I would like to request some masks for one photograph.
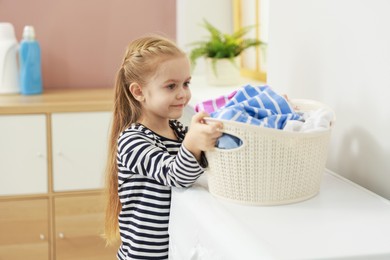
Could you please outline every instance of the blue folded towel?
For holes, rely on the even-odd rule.
[[[209,115],[214,118],[229,120],[271,128],[279,129],[283,129],[288,120],[298,120],[303,121],[303,117],[295,112],[286,99],[282,96],[276,93],[268,86],[260,86],[254,87],[250,85],[247,85],[238,90],[231,100],[219,109]],[[217,140],[216,147],[223,149],[231,149],[236,148],[242,145],[242,141],[238,138],[231,135],[224,134]]]
[[[214,118],[215,118],[235,121],[272,128],[281,129],[285,126],[287,120],[303,120],[301,116],[295,112],[291,106],[284,97],[276,93],[268,86],[257,86],[255,87],[248,85],[239,89],[232,99],[222,107],[209,115]]]

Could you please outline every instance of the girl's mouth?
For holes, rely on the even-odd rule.
[[[177,108],[184,108],[184,104],[181,104],[177,105],[172,105],[172,107]]]

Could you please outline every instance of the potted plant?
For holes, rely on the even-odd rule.
[[[195,67],[197,59],[203,57],[206,59],[206,74],[209,84],[216,85],[230,85],[238,83],[240,75],[239,68],[239,57],[242,52],[248,48],[264,44],[260,40],[254,39],[242,38],[255,26],[245,26],[231,34],[222,33],[222,32],[211,24],[205,19],[202,25],[209,33],[207,40],[195,42],[190,45],[194,46],[190,53],[190,58],[193,68]]]

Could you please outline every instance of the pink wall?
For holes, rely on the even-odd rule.
[[[160,33],[172,39],[176,39],[176,0],[30,0],[0,0],[0,22],[11,22],[15,27],[17,39],[20,41],[24,25],[30,24],[35,27],[37,38],[41,45],[42,53],[42,64],[44,88],[69,87],[112,87],[117,69],[120,65],[127,44],[133,39],[148,33]]]

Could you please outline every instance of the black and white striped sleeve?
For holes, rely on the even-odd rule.
[[[121,137],[118,143],[118,162],[124,169],[120,171],[119,178],[129,178],[133,174],[138,174],[151,177],[161,184],[166,186],[185,187],[191,186],[203,172],[204,170],[199,164],[194,156],[193,156],[182,144],[178,150],[177,155],[172,155],[165,151],[161,148],[156,146],[150,138],[140,133],[132,133],[128,133]]]

